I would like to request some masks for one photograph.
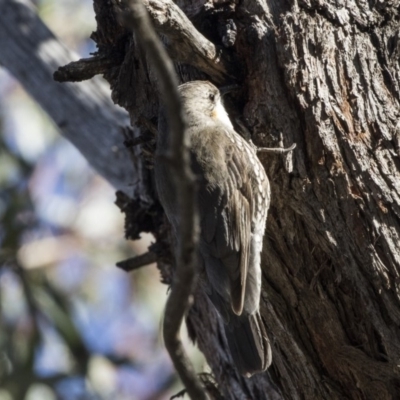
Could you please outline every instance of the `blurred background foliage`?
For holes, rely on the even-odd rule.
[[[114,204],[115,196],[113,188],[93,171],[75,148],[60,137],[54,125],[14,79],[0,67],[0,400],[152,399],[166,399],[181,389],[160,338],[162,314],[167,294],[167,287],[162,285],[155,265],[143,268],[129,275],[115,267],[116,262],[145,251],[151,240],[148,236],[137,242],[129,243],[123,239],[123,216]],[[90,0],[43,0],[36,2],[38,13],[53,32],[71,49],[86,57],[95,49],[89,37],[96,25]],[[192,346],[191,351],[199,370],[204,362]]]

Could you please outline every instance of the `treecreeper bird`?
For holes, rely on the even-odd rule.
[[[271,348],[259,311],[261,288],[261,275],[260,256],[270,200],[270,187],[265,171],[254,150],[234,129],[221,100],[221,95],[218,89],[208,81],[194,81],[180,85],[179,90],[187,123],[187,132],[190,142],[191,164],[198,183],[198,201],[200,221],[199,260],[205,276],[207,294],[225,323],[225,333],[232,357],[239,371],[244,375],[248,376],[265,370],[271,364]],[[168,172],[156,156],[155,169],[155,177],[158,194],[167,216],[175,233],[178,225],[178,207]],[[160,117],[157,152],[164,147],[168,139],[168,131],[164,118]]]

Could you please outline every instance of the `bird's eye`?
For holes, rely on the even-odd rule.
[[[215,95],[211,93],[209,95],[209,99],[212,101],[216,100],[215,99]]]

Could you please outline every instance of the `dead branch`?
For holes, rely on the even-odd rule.
[[[131,272],[132,271],[151,264],[157,261],[157,255],[154,253],[149,251],[141,255],[124,260],[117,263],[116,266],[127,272]]]
[[[169,54],[174,60],[194,66],[207,74],[217,83],[221,83],[237,76],[238,72],[238,60],[233,60],[233,56],[224,48],[218,47],[208,40],[198,31],[180,8],[171,0],[145,0],[144,3],[152,19],[154,26],[158,33],[163,35],[166,47]],[[91,58],[83,59],[73,62],[59,68],[54,75],[54,79],[60,82],[73,81],[81,81],[89,79],[98,74],[104,74],[111,67],[115,65],[115,61],[104,57],[95,56]]]
[[[219,48],[207,39],[198,31],[180,8],[171,0],[146,0],[144,3],[151,17],[157,32],[163,35],[167,41],[167,49],[171,57],[175,60],[194,66],[209,75],[217,83],[223,82],[228,77],[234,77],[233,71],[237,71],[237,61],[235,64],[229,54],[225,49]]]
[[[116,65],[115,60],[109,58],[94,56],[95,57],[81,59],[77,61],[74,61],[64,66],[59,67],[57,71],[54,72],[53,76],[55,81],[60,82],[79,82],[90,79],[97,75],[106,73],[110,68]]]
[[[189,298],[191,294],[195,277],[195,257],[197,241],[198,223],[197,211],[195,207],[195,188],[194,179],[190,167],[189,153],[185,143],[185,123],[178,91],[178,81],[175,74],[173,65],[151,26],[151,22],[144,6],[139,0],[127,0],[123,2],[129,11],[130,27],[134,29],[141,46],[145,49],[159,80],[161,94],[165,104],[170,132],[169,146],[162,155],[166,163],[166,167],[170,169],[178,196],[177,200],[181,211],[176,260],[176,269],[171,293],[167,302],[164,321],[164,338],[166,347],[190,397],[197,400],[206,400],[207,397],[183,348],[179,333],[184,316],[189,304]]]

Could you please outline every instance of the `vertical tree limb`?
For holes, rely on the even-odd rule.
[[[140,0],[127,0],[123,2],[129,9],[129,23],[133,28],[141,45],[145,49],[159,80],[161,94],[165,105],[170,135],[168,147],[161,156],[165,158],[166,166],[170,169],[178,196],[177,200],[181,214],[179,219],[180,223],[178,234],[178,245],[176,257],[176,270],[171,293],[167,301],[163,330],[165,343],[174,365],[185,386],[190,397],[194,400],[206,400],[207,396],[197,377],[189,359],[184,350],[179,333],[185,313],[189,305],[189,301],[195,278],[195,251],[198,238],[198,214],[195,205],[195,186],[194,177],[191,171],[189,154],[185,132],[186,128],[185,120],[178,91],[178,81],[175,74],[173,65],[151,26],[150,19],[144,6]]]

